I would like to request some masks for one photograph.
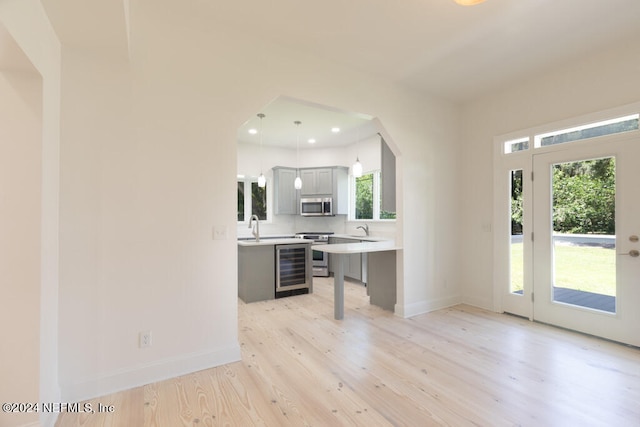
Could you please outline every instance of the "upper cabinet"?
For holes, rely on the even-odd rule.
[[[300,197],[332,197],[333,201],[333,215],[344,215],[348,214],[348,167],[336,166],[335,167],[315,168],[308,168],[299,170],[302,181],[302,188],[300,192]]]
[[[332,195],[333,191],[333,172],[332,168],[317,168],[312,169],[300,169],[300,176],[302,180],[302,187],[299,194],[303,197],[324,196]]]
[[[381,210],[389,212],[396,212],[396,160],[395,156],[382,137],[381,138],[381,182],[382,186],[381,191]]]
[[[274,185],[274,213],[277,215],[284,215],[286,214],[293,215],[298,213],[298,199],[297,191],[294,187],[294,183],[297,171],[295,168],[277,167],[273,167]]]
[[[294,183],[298,169],[278,166],[273,168],[274,184],[274,214],[279,215],[290,215],[299,213],[299,197],[331,197],[333,201],[333,215],[346,215],[348,211],[348,168],[340,166],[317,168],[307,168],[299,169],[299,173],[302,180],[302,187],[299,191],[295,189]]]

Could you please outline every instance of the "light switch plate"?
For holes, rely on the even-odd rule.
[[[214,226],[213,229],[213,239],[216,240],[226,240],[227,238],[227,226],[222,225],[220,226]]]

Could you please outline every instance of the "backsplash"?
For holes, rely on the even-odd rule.
[[[363,225],[363,221],[347,221],[345,214],[331,217],[305,217],[297,215],[275,215],[272,221],[260,221],[260,234],[263,236],[284,236],[293,235],[297,232],[332,232],[336,234],[354,234],[359,235],[364,233],[361,229],[357,229],[358,225]],[[396,237],[396,222],[375,222],[371,221],[366,223],[369,225],[370,235],[375,236],[392,238]],[[237,237],[240,238],[252,237],[251,230],[246,223],[237,225]]]

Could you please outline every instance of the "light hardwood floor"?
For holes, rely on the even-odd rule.
[[[333,320],[332,280],[315,278],[315,294],[249,304],[239,303],[239,325],[242,361],[92,400],[92,404],[114,405],[114,414],[61,414],[56,426],[254,426],[431,426],[640,426],[640,350],[506,315],[497,314],[463,305],[403,320],[369,304],[363,286],[345,282],[345,315],[342,321]]]

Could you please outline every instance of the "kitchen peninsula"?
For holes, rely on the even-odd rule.
[[[267,300],[313,292],[311,245],[312,241],[292,238],[262,238],[258,241],[254,240],[238,240],[238,296],[246,303]]]
[[[403,249],[393,241],[385,241],[313,245],[311,249],[337,255],[337,261],[334,266],[334,319],[341,320],[344,316],[344,261],[349,254],[368,253],[368,277],[367,286],[371,304],[379,306],[384,309],[394,311],[396,300],[396,251]]]

